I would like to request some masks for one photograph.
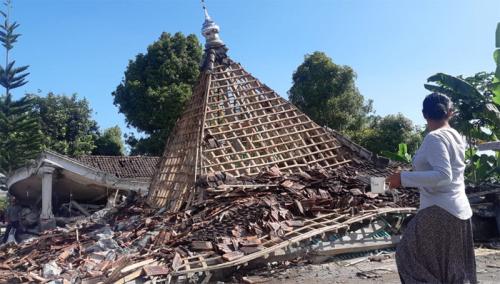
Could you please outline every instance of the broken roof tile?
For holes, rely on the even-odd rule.
[[[107,156],[85,155],[73,158],[79,162],[98,170],[114,175],[119,178],[145,178],[150,179],[153,175],[156,169],[156,166],[160,158],[151,156]]]

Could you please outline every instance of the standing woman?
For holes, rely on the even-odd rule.
[[[452,114],[452,103],[448,97],[441,94],[434,93],[427,96],[423,102],[423,116],[427,121],[428,133],[413,159],[413,171],[404,171],[392,175],[388,179],[391,188],[402,186],[420,188],[420,210],[407,226],[402,239],[397,248],[396,259],[399,274],[403,283],[477,283],[471,221],[472,211],[467,197],[465,193],[464,174],[465,164],[465,144],[461,136],[455,129],[451,128],[448,122]]]

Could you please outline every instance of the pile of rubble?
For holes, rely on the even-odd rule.
[[[227,174],[219,172],[200,177],[198,181],[199,200],[194,200],[188,210],[174,214],[151,209],[138,200],[118,208],[99,211],[82,220],[48,232],[37,238],[17,245],[9,244],[0,248],[0,282],[15,283],[57,281],[54,283],[125,283],[136,278],[149,279],[156,277],[165,277],[180,266],[183,258],[199,255],[220,255],[224,261],[230,261],[260,250],[262,241],[273,239],[287,239],[287,232],[302,226],[309,219],[335,212],[355,216],[361,212],[378,208],[416,206],[418,197],[415,191],[403,190],[396,194],[375,194],[369,191],[369,184],[353,168],[345,167],[334,172],[318,169],[284,177],[275,167],[253,178],[235,178]]]

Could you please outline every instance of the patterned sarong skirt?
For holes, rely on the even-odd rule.
[[[401,241],[398,245],[396,252],[396,262],[402,283],[477,283],[476,276],[476,269],[471,221],[459,219],[438,206],[432,206],[419,211],[408,224]]]

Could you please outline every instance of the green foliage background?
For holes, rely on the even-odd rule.
[[[168,33],[162,33],[159,39],[147,48],[147,54],[140,54],[136,56],[135,60],[131,60],[125,72],[124,78],[113,93],[114,103],[125,116],[128,124],[135,127],[147,136],[143,138],[137,138],[132,135],[128,136],[127,142],[131,147],[131,154],[161,155],[167,138],[174,126],[175,122],[182,112],[186,103],[192,95],[192,88],[199,77],[199,66],[202,55],[201,45],[195,35],[184,36],[181,32],[172,36]]]
[[[95,142],[95,147],[92,153],[94,155],[121,156],[124,155],[125,151],[124,143],[123,142],[121,129],[117,126],[114,126],[105,130],[97,139]]]
[[[352,68],[348,66],[343,66],[335,64],[332,59],[322,52],[317,51],[305,56],[305,60],[296,70],[293,75],[293,85],[288,93],[289,100],[301,110],[311,117],[314,121],[323,126],[342,131],[356,131],[362,129],[367,120],[369,114],[372,110],[372,101],[366,101],[355,85],[356,74]]]
[[[334,63],[332,59],[322,52],[317,51],[306,56],[304,61],[293,74],[293,85],[288,94],[290,101],[320,125],[324,125],[339,131],[349,136],[356,142],[371,151],[379,154],[383,151],[392,151],[398,148],[399,143],[407,143],[410,152],[414,152],[421,140],[421,136],[412,122],[401,114],[391,115],[384,117],[377,116],[372,113],[372,101],[364,98],[355,85],[356,74],[350,66],[341,66]]]
[[[15,67],[15,62],[10,59],[10,53],[21,34],[15,33],[20,24],[10,21],[11,2],[7,0],[5,4],[5,11],[0,11],[0,15],[5,19],[0,26],[0,41],[5,49],[5,66],[0,66],[0,84],[5,88],[5,92],[0,98],[0,172],[7,174],[24,165],[34,158],[44,149],[50,149],[69,156],[76,156],[90,154],[94,152],[105,153],[111,155],[123,155],[124,149],[120,130],[115,128],[106,130],[101,137],[96,121],[92,119],[92,111],[86,99],[78,99],[77,95],[67,96],[50,93],[44,97],[36,95],[27,94],[16,100],[12,97],[11,90],[27,84],[28,66]]]
[[[34,106],[37,112],[44,138],[43,144],[45,149],[46,148],[68,156],[77,156],[91,154],[95,147],[95,141],[99,136],[97,122],[92,119],[92,110],[87,99],[79,99],[76,94],[70,96],[58,95],[51,93],[44,97],[34,95]]]
[[[25,96],[18,100],[13,100],[11,94],[0,96],[0,171],[6,174],[25,164],[28,160],[33,158],[39,153],[43,146],[43,137],[37,114],[33,108],[33,98],[29,96]]]
[[[373,119],[371,123],[360,131],[349,133],[353,140],[374,153],[381,154],[385,151],[393,152],[393,151],[398,150],[400,142],[406,144],[408,154],[409,153],[415,153],[422,140],[422,134],[419,128],[413,124],[413,122],[402,114],[400,113],[393,115],[388,115],[384,117],[377,117]]]

